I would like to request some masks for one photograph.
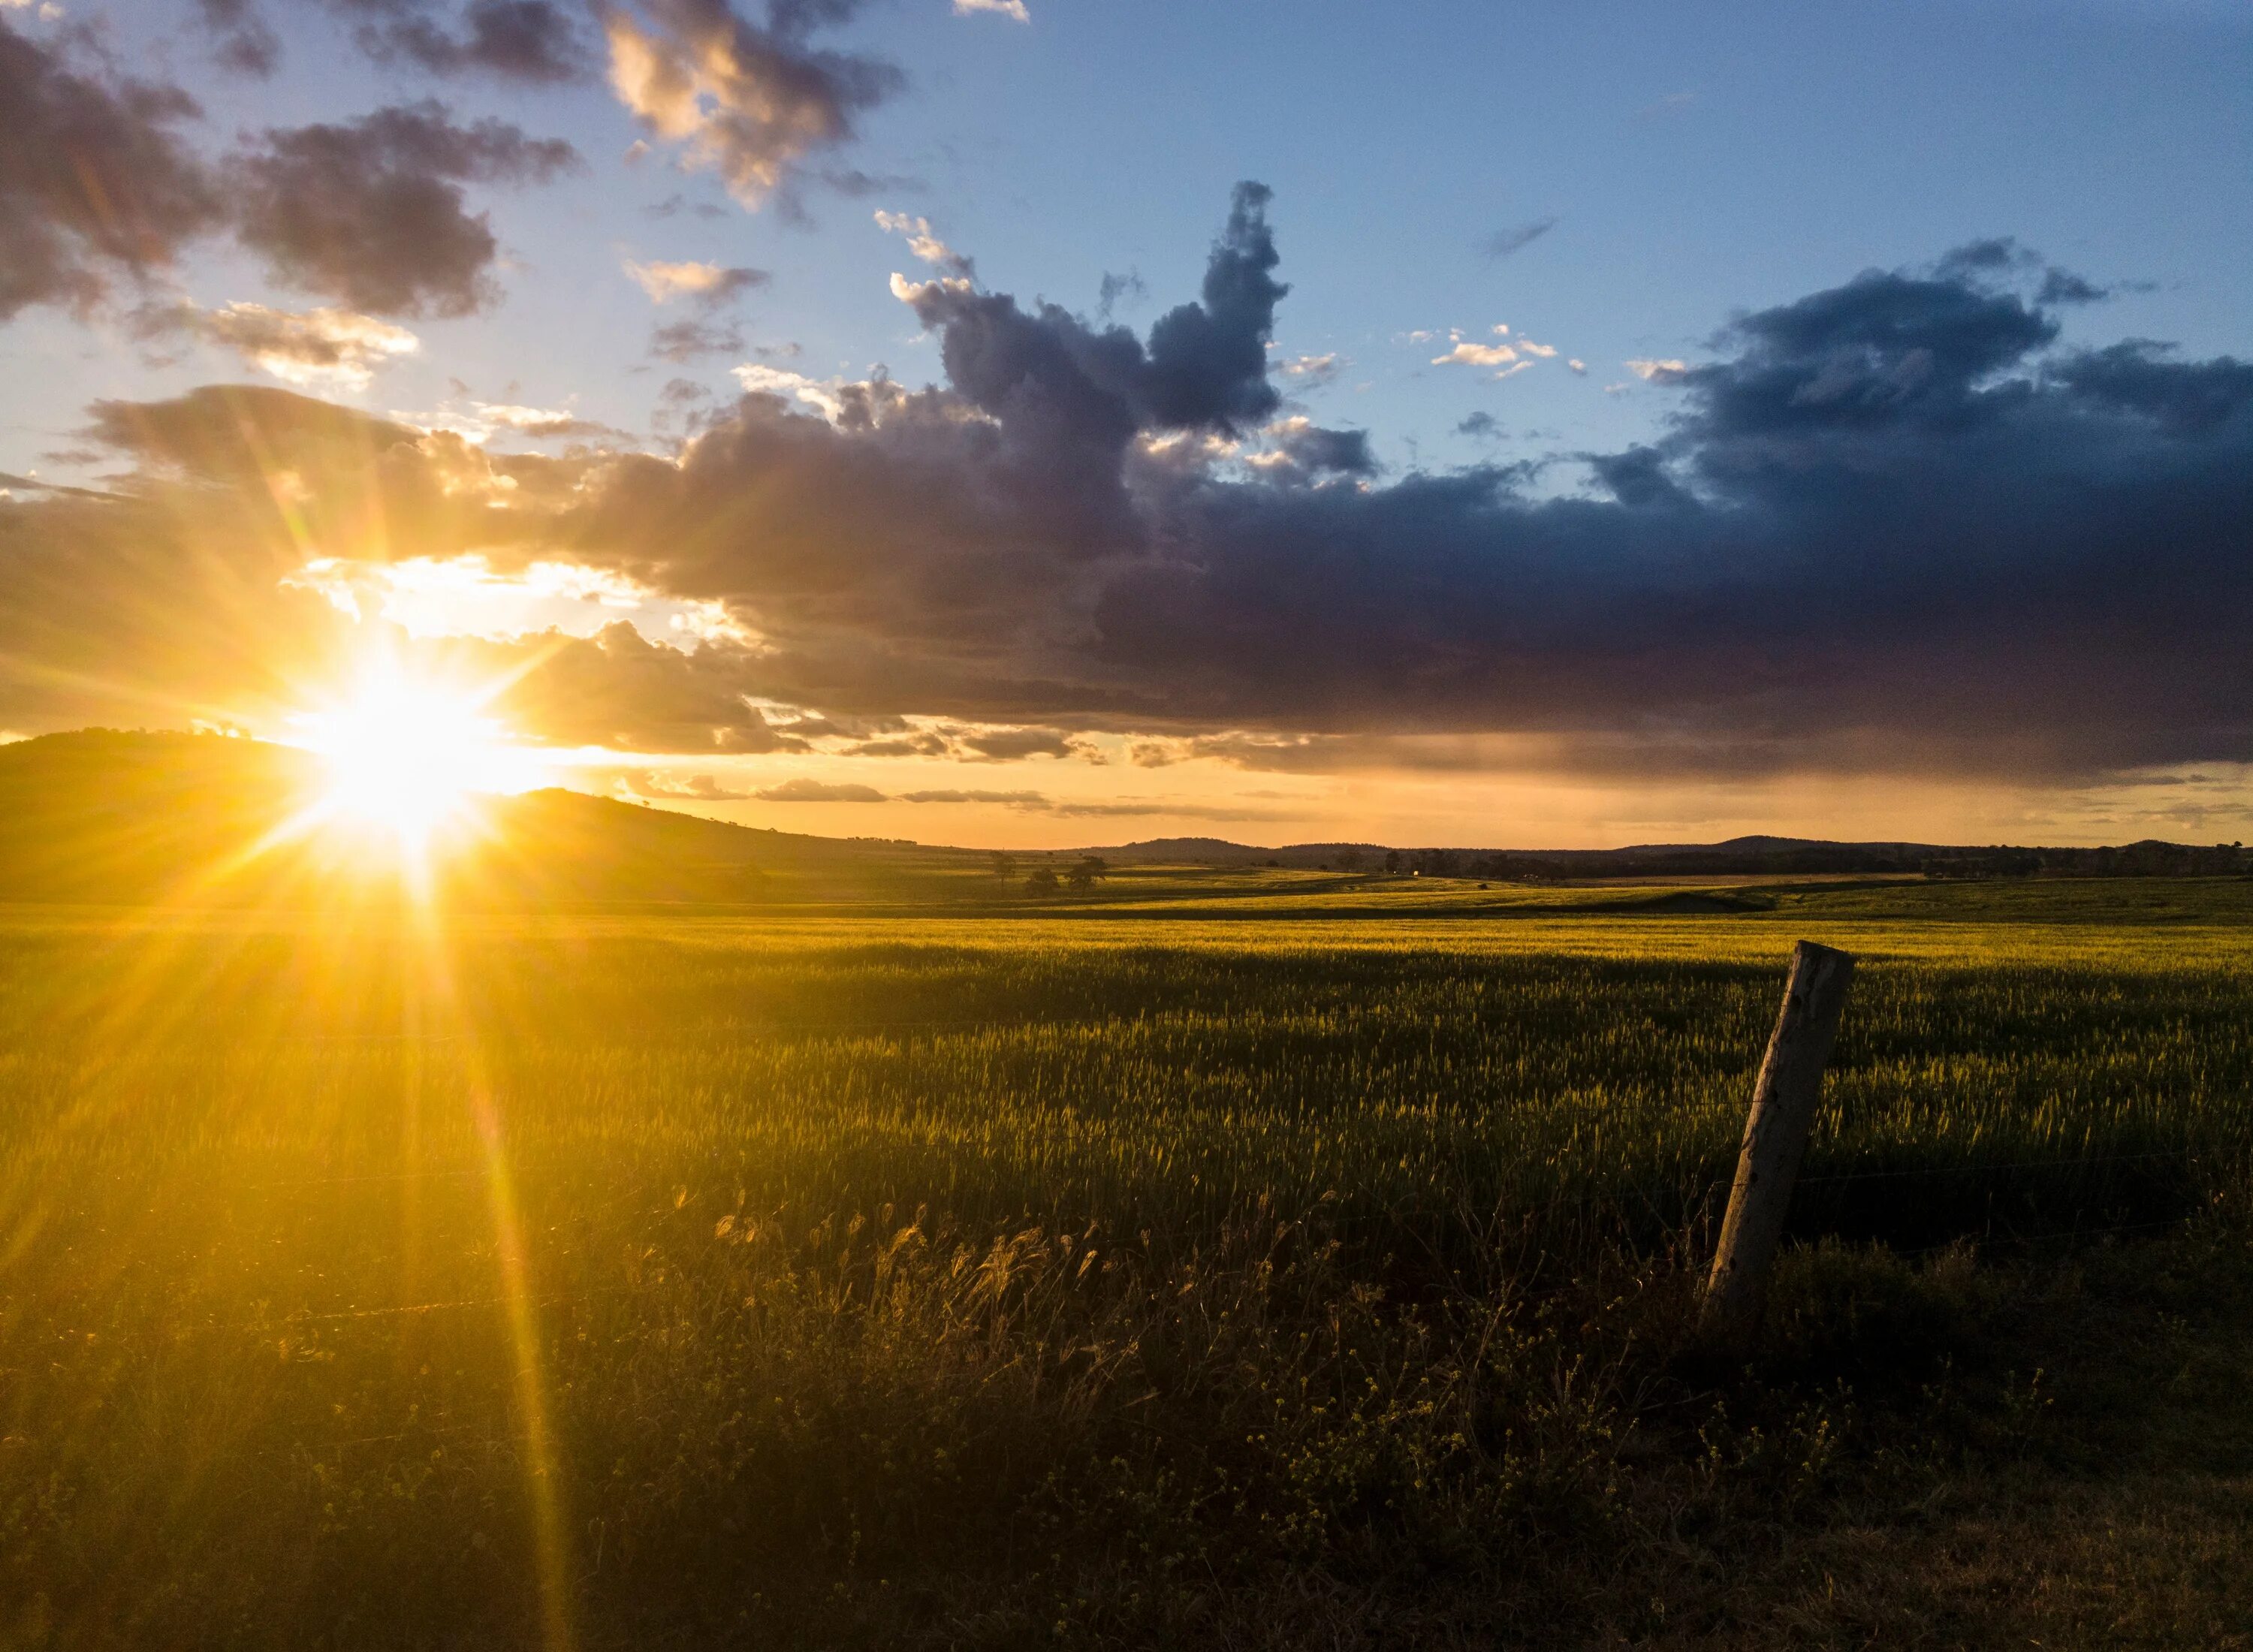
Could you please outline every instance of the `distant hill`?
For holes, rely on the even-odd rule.
[[[318,798],[324,780],[317,759],[290,747],[214,735],[87,729],[0,746],[0,900],[134,903],[179,900],[233,904],[325,903],[354,889],[379,896],[398,891],[396,869],[324,833],[291,834],[284,828]],[[477,800],[460,845],[438,861],[438,893],[453,904],[508,906],[647,902],[773,904],[838,901],[982,904],[1023,896],[1023,884],[996,879],[991,853],[874,839],[833,839],[743,826],[553,789]],[[1650,844],[1601,851],[1403,847],[1365,843],[1312,843],[1266,848],[1198,836],[1056,852],[1051,862],[1094,854],[1118,868],[1172,865],[1230,869],[1280,867],[1371,877],[1417,875],[1536,882],[1568,879],[1716,875],[1909,875],[1944,877],[2228,874],[2253,870],[2253,859],[2236,846],[2194,847],[2150,841],[2103,849],[1944,846],[1749,836],[1711,845]]]
[[[2102,848],[1938,845],[1902,841],[1846,842],[1754,834],[1712,844],[1650,844],[1608,849],[1498,849],[1488,847],[1397,847],[1365,843],[1314,843],[1262,847],[1209,838],[1157,839],[1080,852],[1097,854],[1115,866],[1184,862],[1216,867],[1266,867],[1523,881],[1616,877],[1866,875],[1991,876],[2037,875],[2222,875],[2253,870],[2253,860],[2237,845],[2201,847],[2149,840]]]

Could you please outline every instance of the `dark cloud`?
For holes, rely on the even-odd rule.
[[[1145,300],[1147,296],[1147,287],[1137,272],[1115,273],[1106,271],[1099,282],[1098,315],[1103,320],[1110,319],[1115,309],[1122,306],[1130,307]]]
[[[1937,771],[2060,777],[2253,754],[2253,364],[2182,359],[2149,343],[2063,349],[2040,280],[1988,260],[1868,275],[1743,317],[1663,385],[1677,412],[1659,441],[1587,460],[1595,488],[1559,491],[1507,464],[1329,486],[1268,473],[1232,435],[1265,378],[1236,348],[1272,320],[1272,246],[1246,196],[1213,255],[1209,367],[1182,380],[1234,387],[1185,408],[1154,394],[1151,344],[960,282],[902,285],[940,341],[947,386],[778,384],[719,413],[677,456],[502,457],[295,397],[248,405],[230,393],[100,412],[94,431],[134,471],[116,499],[48,498],[0,506],[1,723],[28,729],[129,657],[222,701],[268,654],[247,645],[308,546],[360,555],[370,521],[425,554],[474,550],[501,568],[563,558],[604,568],[680,600],[722,603],[760,642],[677,652],[624,635],[549,645],[577,690],[526,701],[538,728],[673,750],[787,749],[798,726],[917,714],[960,752],[1004,730],[1036,730],[1055,751],[1087,731],[1273,768],[1518,762],[1585,772]],[[99,639],[126,629],[135,646],[59,648],[58,630]],[[920,735],[878,731],[861,749],[918,754]],[[808,708],[778,728],[756,706]],[[286,520],[269,477],[292,476]]]
[[[979,759],[999,762],[1014,761],[1036,756],[1063,758],[1075,755],[1078,749],[1068,731],[1044,728],[958,731],[958,750]]]
[[[442,103],[427,101],[383,108],[352,122],[271,129],[234,163],[241,240],[268,261],[277,278],[377,314],[462,316],[493,302],[498,295],[488,273],[499,249],[486,214],[467,210],[462,184],[541,184],[581,164],[575,150],[562,140],[533,138],[512,124],[491,118],[457,125]]]
[[[262,78],[271,76],[279,66],[282,53],[280,39],[252,0],[197,0],[197,17],[212,38],[213,55],[224,66]]]
[[[679,364],[718,355],[742,355],[745,347],[745,336],[736,323],[690,317],[678,322],[659,324],[652,330],[649,350],[658,359]]]
[[[595,65],[590,48],[571,10],[551,0],[472,0],[457,10],[431,0],[327,0],[331,8],[351,21],[356,43],[378,62],[405,66],[443,77],[479,73],[531,84],[559,84],[589,78]]]
[[[860,9],[861,0],[771,0],[764,24],[747,18],[725,0],[635,0],[604,13],[612,88],[657,142],[680,144],[683,164],[712,168],[740,202],[754,208],[792,185],[811,157],[850,141],[857,117],[903,87],[905,79],[894,66],[872,57],[819,47],[812,38],[820,30],[843,23]],[[866,193],[883,185],[848,171],[829,177],[831,185]]]
[[[1275,434],[1276,448],[1296,469],[1312,474],[1364,477],[1374,475],[1378,468],[1371,449],[1368,432],[1323,428],[1301,420],[1293,420]]]
[[[1587,460],[1597,481],[1608,489],[1621,505],[1634,509],[1689,504],[1689,496],[1667,472],[1665,456],[1653,447],[1637,445],[1618,454],[1588,456]]]
[[[179,129],[201,113],[192,99],[175,87],[73,66],[65,49],[48,47],[15,31],[0,17],[0,110],[4,110],[4,136],[0,136],[0,322],[34,304],[59,304],[84,312],[107,296],[116,277],[141,280],[171,264],[185,244],[221,227],[224,202],[213,178],[181,138]]]
[[[1552,215],[1500,229],[1486,239],[1481,245],[1481,250],[1490,261],[1507,258],[1552,231],[1562,220]]]
[[[1280,259],[1265,213],[1273,192],[1264,185],[1246,181],[1237,185],[1226,226],[1208,261],[1200,303],[1181,305],[1160,318],[1149,335],[1147,401],[1156,423],[1232,430],[1267,416],[1280,401],[1266,377],[1266,352],[1277,304],[1289,289],[1272,277]]]
[[[1455,433],[1480,439],[1496,439],[1504,434],[1499,422],[1489,412],[1479,410],[1466,416],[1455,428]]]
[[[345,612],[336,587],[307,572],[309,555],[379,564],[391,556],[482,551],[501,558],[532,549],[523,537],[541,518],[552,521],[588,462],[491,455],[446,432],[428,432],[282,391],[229,386],[159,403],[99,403],[88,436],[135,469],[132,484],[116,493],[53,490],[0,503],[0,727],[181,726],[225,708],[276,721],[350,673],[352,662],[378,642],[433,673],[509,683],[495,711],[525,733],[559,742],[608,744],[622,750],[793,752],[806,743],[774,729],[746,699],[748,654],[722,644],[691,652],[650,643],[620,623],[589,638],[550,633],[509,639],[410,638]]]

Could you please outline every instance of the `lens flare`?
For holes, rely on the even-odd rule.
[[[509,742],[499,721],[484,714],[477,697],[435,683],[417,681],[388,666],[367,673],[348,700],[301,718],[303,742],[322,758],[330,777],[320,811],[327,819],[385,829],[405,844],[418,845],[462,812],[475,794],[520,790],[524,784],[525,755]]]

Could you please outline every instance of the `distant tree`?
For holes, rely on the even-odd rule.
[[[1057,892],[1059,886],[1056,873],[1048,866],[1041,865],[1034,868],[1026,876],[1024,888],[1028,895],[1036,896],[1051,896]]]
[[[1339,868],[1348,873],[1357,872],[1363,864],[1364,858],[1359,849],[1348,848],[1338,858]]]
[[[1402,855],[1399,850],[1388,850],[1385,855],[1384,868],[1387,873],[1397,873],[1401,869]]]
[[[1065,875],[1065,882],[1075,890],[1086,890],[1107,874],[1107,865],[1100,856],[1089,855],[1082,858],[1069,869]]]
[[[1015,876],[1016,870],[1016,863],[1014,856],[1008,852],[995,851],[992,857],[994,874],[999,879],[1005,882]]]

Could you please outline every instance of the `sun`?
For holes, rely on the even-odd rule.
[[[329,780],[319,810],[324,819],[384,829],[406,844],[419,846],[464,811],[477,794],[520,790],[521,752],[511,746],[502,724],[485,713],[479,696],[434,682],[418,680],[387,666],[365,673],[348,699],[301,718],[303,742],[322,758]]]

